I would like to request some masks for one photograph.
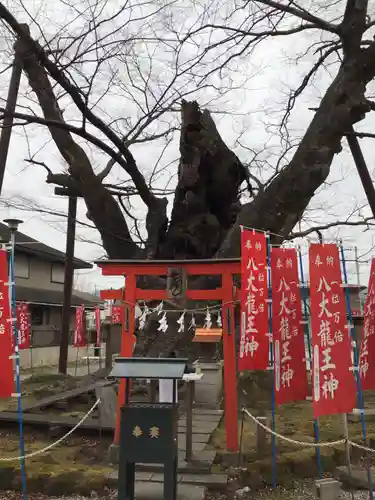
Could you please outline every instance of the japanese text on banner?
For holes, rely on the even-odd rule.
[[[30,348],[31,343],[30,340],[30,326],[29,317],[28,304],[22,302],[17,304],[17,322],[18,344],[18,348],[23,349]]]
[[[84,347],[86,346],[85,323],[85,309],[84,305],[83,305],[76,308],[76,318],[74,336],[74,346],[77,347]]]
[[[355,398],[356,394],[354,377],[352,372],[351,345],[348,328],[344,292],[342,285],[338,246],[331,244],[311,244],[309,254],[311,307],[312,357],[313,408],[315,417],[322,415],[339,414],[351,412],[355,405]]]
[[[123,307],[121,306],[112,306],[111,316],[111,320],[112,324],[122,324]]]
[[[364,311],[364,317],[363,336],[360,349],[359,362],[359,373],[361,384],[361,388],[364,390],[371,390],[375,389],[375,259],[372,259],[370,275],[368,286],[368,293],[366,299]]]
[[[267,246],[265,234],[249,230],[244,229],[241,234],[241,328],[240,347],[238,365],[238,370],[266,370],[269,365],[269,357],[268,312],[267,301],[268,297],[267,278]]]
[[[277,405],[306,399],[308,392],[305,352],[304,331],[302,323],[301,298],[298,276],[298,265],[296,249],[272,248],[271,255],[272,289],[272,316],[274,352],[275,400]]]
[[[7,255],[5,250],[0,250],[0,362],[1,366],[0,375],[0,397],[6,398],[11,396],[14,391],[14,385],[13,362],[11,358],[12,354],[12,343],[11,336],[12,334],[10,309],[9,300],[9,294],[10,292],[8,284],[7,263]]]

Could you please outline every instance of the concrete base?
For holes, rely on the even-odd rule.
[[[340,496],[341,488],[340,482],[331,478],[320,479],[315,481],[316,495],[320,500],[338,500]]]
[[[220,408],[223,386],[223,362],[214,362],[208,363],[199,361],[194,364],[198,364],[204,376],[201,380],[196,382],[195,387],[195,403],[197,407],[213,408],[215,409]]]
[[[108,460],[110,464],[118,464],[119,462],[119,453],[120,449],[119,445],[112,443],[114,444],[111,444],[108,450]]]

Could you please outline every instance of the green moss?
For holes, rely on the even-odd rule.
[[[54,496],[58,496],[70,494],[90,495],[91,491],[102,492],[106,486],[108,474],[114,470],[107,466],[96,466],[88,468],[85,464],[75,464],[71,462],[65,463],[58,463],[48,464],[28,461],[26,464],[26,470],[28,489],[31,492],[44,494]],[[6,485],[8,489],[21,490],[21,478],[19,466],[13,468],[9,467],[0,467],[0,482],[2,489],[7,489],[2,485]]]

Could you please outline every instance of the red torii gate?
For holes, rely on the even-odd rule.
[[[223,346],[224,356],[224,390],[226,442],[228,451],[238,451],[237,391],[234,304],[238,292],[233,285],[233,275],[240,274],[240,259],[219,259],[217,260],[174,260],[170,261],[162,260],[158,261],[144,260],[114,260],[96,261],[104,276],[122,276],[126,278],[125,288],[118,290],[106,290],[101,292],[101,299],[106,300],[123,300],[125,311],[123,324],[120,355],[126,357],[132,356],[133,350],[133,334],[135,326],[135,305],[138,300],[148,301],[153,300],[167,300],[171,298],[167,289],[162,290],[144,289],[137,288],[136,281],[137,276],[172,276],[177,273],[182,277],[182,281],[187,283],[187,276],[221,275],[222,283],[221,287],[211,290],[184,290],[184,297],[191,300],[213,300],[222,301]],[[118,397],[114,445],[118,445],[120,436],[120,409],[125,403],[125,380],[121,379]]]

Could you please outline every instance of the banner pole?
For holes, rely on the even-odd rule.
[[[355,340],[352,310],[350,300],[350,295],[347,270],[344,250],[342,241],[340,241],[341,262],[342,266],[345,289],[344,287],[348,316],[348,325],[353,351],[353,367],[355,379],[357,384],[358,404],[361,416],[361,423],[364,445],[367,446],[367,431],[364,410],[364,401],[358,368],[359,366],[359,361],[357,344]],[[368,484],[370,495],[370,500],[374,500],[372,482],[371,466],[368,460],[366,460],[366,464]]]
[[[30,366],[32,372],[33,370],[33,347],[31,344],[29,349],[30,355]]]
[[[308,317],[308,309],[306,297],[305,293],[302,293],[304,315],[305,321],[305,334],[307,338],[307,342],[309,357],[310,372],[311,374],[312,360],[312,353],[310,331]],[[318,474],[320,478],[323,478],[323,470],[321,462],[321,451],[319,447],[316,447],[316,454]],[[303,263],[301,249],[299,245],[298,250],[299,265],[302,287],[305,285]],[[319,423],[317,418],[315,418],[313,423],[313,427],[315,442],[319,444]],[[306,287],[306,293],[307,291],[307,285]]]
[[[272,377],[272,431],[275,432],[275,377],[274,354],[274,346],[272,334],[272,302],[271,269],[271,252],[270,235],[266,233],[267,249],[267,262],[268,284],[268,299],[269,321],[269,332],[270,358]],[[272,463],[273,467],[272,482],[273,488],[276,488],[276,465],[277,461],[276,452],[276,439],[273,433],[271,437],[272,453]]]
[[[19,425],[20,455],[21,476],[23,499],[27,500],[27,485],[26,481],[25,458],[24,433],[23,428],[22,395],[21,390],[20,367],[19,341],[18,336],[17,319],[16,308],[15,285],[14,259],[15,241],[15,231],[11,230],[11,246],[9,272],[9,288],[11,300],[11,326],[14,337],[14,351],[15,355],[16,377],[17,405],[17,409]]]
[[[345,448],[347,464],[348,474],[349,480],[351,484],[352,482],[352,476],[351,455],[349,439],[349,435],[348,422],[347,412],[342,415],[343,417],[344,436],[346,440],[345,443]],[[355,500],[354,491],[352,487],[351,489],[351,494],[352,500]]]
[[[76,353],[75,368],[74,376],[76,377],[77,376],[78,356],[79,358],[79,344],[76,349]]]
[[[31,325],[31,319],[30,315],[29,304],[28,305],[28,320],[29,336],[29,340],[30,344],[29,347],[30,359],[30,363],[31,371],[33,371],[33,335]]]
[[[88,340],[87,342],[86,350],[87,354],[87,366],[88,374],[90,374],[90,349],[89,351],[90,346]]]

